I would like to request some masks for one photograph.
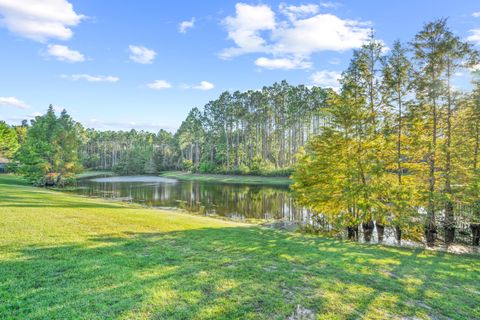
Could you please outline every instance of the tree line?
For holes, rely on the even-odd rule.
[[[192,172],[273,175],[290,176],[298,152],[311,135],[317,134],[330,122],[324,113],[327,90],[317,87],[293,86],[284,81],[258,90],[223,92],[218,99],[211,101],[204,106],[202,111],[194,107],[174,134],[161,129],[157,134],[140,131],[99,131],[91,129],[86,130],[86,142],[82,149],[83,165],[87,168],[114,170],[122,174],[153,173],[166,170],[188,170]]]
[[[471,45],[452,33],[444,18],[425,25],[408,45],[396,41],[387,55],[381,42],[373,37],[355,52],[348,68],[342,75],[340,92],[329,92],[325,111],[332,123],[310,140],[295,168],[293,188],[302,204],[310,208],[331,225],[347,229],[349,239],[356,239],[361,228],[366,241],[370,240],[375,227],[380,240],[386,225],[393,227],[399,240],[403,233],[423,232],[428,245],[432,246],[440,233],[447,245],[454,241],[460,216],[470,224],[474,244],[478,245],[480,237],[480,185],[478,162],[480,130],[480,82],[474,73],[472,92],[460,91],[453,86],[452,80],[458,72],[467,72],[478,65],[478,54]]]

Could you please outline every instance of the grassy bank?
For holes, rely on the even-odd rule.
[[[291,182],[290,178],[284,177],[269,177],[241,175],[232,175],[210,174],[197,174],[185,172],[177,171],[163,172],[160,176],[166,177],[173,178],[181,180],[188,180],[210,182],[228,183],[237,184],[254,184],[275,185],[279,185],[288,186]]]
[[[112,176],[115,174],[111,171],[94,171],[88,170],[74,176],[78,179],[81,179],[99,177],[108,176]]]
[[[0,175],[0,319],[285,319],[299,310],[320,319],[480,319],[480,258],[471,256],[458,256],[436,252],[364,245],[264,229],[257,227],[178,213],[161,211],[78,197],[28,186],[15,177]]]

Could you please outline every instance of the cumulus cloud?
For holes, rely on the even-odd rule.
[[[69,40],[73,34],[71,28],[77,25],[86,17],[74,11],[72,4],[65,0],[0,0],[0,15],[2,16],[0,25],[4,26],[11,32],[30,39],[41,42],[45,42],[49,39]]]
[[[214,84],[207,81],[201,81],[199,85],[193,86],[194,89],[203,90],[205,91],[213,89],[215,86]]]
[[[119,77],[111,76],[103,76],[99,75],[95,76],[86,74],[74,74],[70,75],[60,75],[61,78],[68,79],[75,81],[80,80],[85,80],[89,82],[115,82],[119,81]]]
[[[475,44],[480,44],[480,29],[474,29],[470,30],[471,35],[467,37],[467,40],[470,41],[477,43]]]
[[[342,73],[335,71],[321,70],[323,71],[318,71],[313,74],[310,78],[310,79],[313,84],[313,85],[322,87],[327,88],[338,89],[340,85],[339,82]]]
[[[236,15],[232,17],[233,16],[226,17],[223,22],[227,29],[228,33],[228,38],[234,41],[237,47],[229,48],[225,49],[221,55],[224,58],[230,58],[237,55],[254,52],[263,52],[267,49],[265,48],[266,42],[260,34],[260,31],[267,30],[273,30],[275,27],[275,14],[268,5],[249,5],[242,3],[237,3],[235,7],[236,9]]]
[[[179,32],[185,34],[188,30],[189,29],[194,27],[195,22],[195,18],[193,17],[192,16],[191,20],[183,21],[179,24]]]
[[[85,61],[85,59],[84,55],[79,52],[80,51],[73,50],[63,45],[48,45],[46,53],[46,55],[51,56],[60,61],[71,62],[81,62]]]
[[[156,80],[152,82],[146,85],[148,86],[146,87],[157,90],[168,89],[172,87],[172,86],[168,81],[164,80]]]
[[[306,61],[300,58],[299,59],[291,58],[271,58],[261,57],[255,60],[255,65],[256,65],[262,68],[269,69],[282,69],[286,70],[295,69],[306,69],[311,68],[312,65],[310,61]]]
[[[350,49],[359,48],[367,40],[370,33],[370,28],[364,23],[352,20],[344,20],[332,14],[319,14],[309,18],[297,20],[290,26],[280,29],[275,32],[274,37],[277,40],[275,44],[275,51],[285,53],[289,53],[309,55],[315,52],[324,51],[337,51],[342,52]]]
[[[358,48],[368,39],[372,25],[366,21],[343,19],[331,13],[319,13],[319,4],[308,4],[297,6],[282,4],[278,8],[280,15],[277,15],[268,5],[252,5],[237,3],[235,15],[226,17],[223,21],[228,33],[228,38],[232,40],[236,46],[224,49],[221,53],[221,58],[231,58],[238,55],[250,53],[258,53],[271,54],[274,58],[257,59],[256,64],[260,63],[271,69],[276,65],[281,69],[285,69],[286,64],[291,65],[291,61],[303,61],[303,63],[297,63],[295,68],[305,68],[312,54],[323,51],[330,51],[341,52],[352,49]],[[323,7],[327,6],[323,2]]]
[[[17,108],[22,109],[28,109],[29,107],[29,105],[24,102],[23,101],[16,98],[17,97],[10,96],[12,97],[0,97],[0,106],[5,106]]]
[[[480,17],[480,11],[479,12],[475,12],[471,15],[476,18]]]
[[[156,56],[156,52],[155,51],[142,46],[131,45],[129,46],[130,54],[130,59],[133,61],[137,63],[144,64],[151,64]]]

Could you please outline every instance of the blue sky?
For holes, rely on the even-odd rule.
[[[71,115],[86,126],[101,129],[142,129],[153,131],[163,128],[170,130],[176,129],[192,107],[201,107],[225,90],[239,90],[256,89],[284,79],[293,84],[336,86],[336,78],[348,63],[353,49],[359,46],[372,27],[378,36],[388,47],[396,39],[408,42],[425,22],[441,17],[448,17],[452,30],[464,39],[480,44],[480,1],[465,0],[397,1],[368,0],[334,1],[199,1],[109,0],[0,0],[0,119],[14,124],[42,113],[52,103],[57,109],[66,108]],[[468,86],[468,73],[456,78],[457,86]]]

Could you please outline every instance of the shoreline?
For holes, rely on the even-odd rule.
[[[210,174],[206,174],[192,173],[180,171],[167,171],[160,173],[160,177],[173,178],[185,181],[217,182],[223,183],[238,184],[259,184],[277,186],[289,186],[292,182],[291,178],[285,177],[270,177],[260,176],[238,175]]]

